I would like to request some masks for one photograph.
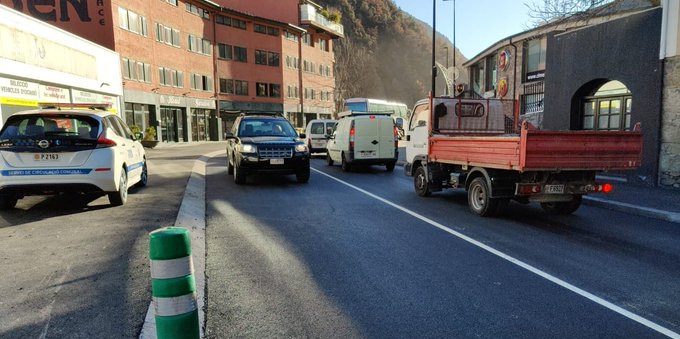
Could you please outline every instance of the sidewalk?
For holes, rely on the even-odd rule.
[[[584,204],[605,208],[631,214],[643,216],[671,222],[680,223],[680,190],[636,186],[624,183],[614,183],[614,191],[609,194],[593,194],[584,198]]]

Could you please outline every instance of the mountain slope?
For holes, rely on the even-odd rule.
[[[318,0],[317,3],[332,10],[338,10],[342,15],[342,23],[345,29],[345,38],[336,41],[335,51],[336,55],[336,78],[337,92],[336,100],[340,102],[343,98],[358,97],[381,98],[403,102],[411,107],[417,100],[426,97],[431,87],[431,71],[432,27],[416,19],[397,7],[392,0]],[[446,45],[452,52],[452,43],[439,33],[437,39],[437,61],[446,66]],[[437,95],[444,94],[445,88],[443,75],[439,75],[437,85]],[[458,50],[456,61],[459,68],[466,59]],[[458,82],[467,82],[467,76],[464,71],[460,76]]]

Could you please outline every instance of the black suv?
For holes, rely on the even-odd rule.
[[[236,119],[231,132],[226,134],[228,142],[227,147],[227,166],[228,174],[233,175],[236,184],[245,184],[247,174],[255,173],[295,174],[299,183],[307,183],[310,176],[310,152],[302,139],[306,137],[303,133],[299,136],[288,120],[280,116],[258,115],[242,115]]]

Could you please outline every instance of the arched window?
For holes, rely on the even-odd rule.
[[[609,130],[613,131],[624,130],[629,130],[632,128],[631,121],[632,94],[624,84],[618,81],[609,81],[597,89],[592,95],[584,97],[582,103],[582,128],[585,130]]]

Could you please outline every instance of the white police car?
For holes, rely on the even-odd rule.
[[[23,196],[54,194],[67,192],[82,193],[107,193],[111,205],[122,205],[126,202],[128,188],[133,185],[146,186],[148,178],[145,151],[127,125],[116,115],[105,110],[106,105],[87,105],[61,104],[60,107],[27,111],[16,113],[9,117],[0,131],[0,209],[12,209]],[[78,109],[85,105],[90,109]]]

